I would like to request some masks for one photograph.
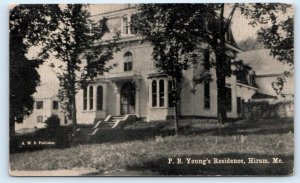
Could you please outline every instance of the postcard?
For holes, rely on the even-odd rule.
[[[10,144],[9,170],[11,176],[290,176],[294,174],[294,8],[293,4],[275,3],[231,3],[191,3],[175,4],[19,4],[10,6],[9,25],[10,33],[9,42],[10,112],[9,116]]]

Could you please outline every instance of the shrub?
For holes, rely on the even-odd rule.
[[[52,115],[46,119],[45,124],[46,122],[46,127],[50,129],[55,129],[59,127],[60,127],[60,120],[58,116],[56,115]]]
[[[275,103],[270,103],[266,101],[263,101],[259,102],[251,102],[245,103],[245,115],[247,119],[262,120],[260,119],[276,118],[289,117],[293,116],[293,106],[294,106],[293,102],[286,101],[282,101]]]

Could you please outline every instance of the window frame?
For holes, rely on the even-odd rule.
[[[152,94],[151,92],[152,98],[152,103],[151,104],[153,105],[150,105],[154,108],[158,107],[157,100],[157,80],[152,80],[151,84],[152,90]]]
[[[166,83],[166,78],[154,78],[156,79],[151,79],[151,99],[152,100],[150,105],[152,109],[153,108],[168,108],[169,106],[168,96],[168,92],[166,87],[168,87]]]
[[[90,85],[92,86],[89,86],[89,110],[94,110],[94,86]]]
[[[104,96],[102,95],[104,94],[103,90],[103,86],[99,85],[98,87],[97,85],[96,91],[97,89],[96,94],[96,98],[97,96],[96,101],[96,110],[98,111],[102,111],[103,109],[103,100]]]
[[[133,70],[133,56],[132,52],[128,51],[126,52],[125,52],[123,56],[124,62],[124,69],[123,67],[124,72],[129,72]]]
[[[58,110],[59,108],[59,102],[55,100],[53,100],[52,103],[52,109],[54,110]]]
[[[160,79],[159,82],[158,86],[159,90],[158,88],[159,98],[158,98],[159,100],[159,107],[165,107],[165,83],[164,79]]]
[[[129,20],[128,16],[124,16],[123,18],[122,16],[122,34],[128,35],[129,33],[130,35],[130,29],[129,31],[130,27],[129,24]]]
[[[88,87],[84,87],[83,90],[83,110],[86,111],[88,106],[88,100],[87,93]]]
[[[39,115],[37,117],[37,123],[43,123],[44,121],[43,120],[43,116]]]
[[[36,109],[38,110],[43,109],[43,101],[41,100],[37,101],[36,102]]]
[[[211,83],[207,82],[205,83],[204,84],[204,109],[210,109],[211,107],[211,101],[210,96],[211,98],[210,89],[210,84]]]

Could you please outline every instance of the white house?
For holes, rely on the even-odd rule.
[[[136,12],[135,8],[128,5],[119,5],[119,8],[100,13],[97,11],[102,7],[92,6],[92,19],[98,20],[104,17],[108,19],[107,26],[112,31],[104,36],[108,39],[113,36],[113,30],[119,30],[121,33],[121,51],[115,54],[113,60],[109,61],[109,65],[118,64],[110,72],[100,76],[89,84],[89,86],[78,93],[77,98],[78,122],[83,123],[92,123],[109,115],[120,116],[127,114],[134,114],[147,121],[164,120],[173,115],[174,108],[170,105],[168,87],[168,77],[161,75],[155,67],[152,57],[152,47],[150,43],[146,42],[141,43],[140,38],[135,35],[131,32],[130,25],[131,16]],[[183,89],[181,94],[180,111],[180,116],[188,118],[213,118],[217,117],[217,96],[215,71],[212,67],[210,71],[213,77],[212,83],[197,85],[195,94],[190,93],[193,86],[191,81],[195,75],[198,68],[205,62],[209,62],[210,59],[214,59],[214,55],[206,51],[207,45],[201,45],[203,50],[202,58],[199,59],[199,64],[184,73]],[[241,117],[238,110],[238,101],[247,101],[258,89],[251,83],[244,83],[238,82],[236,76],[231,76],[226,79],[228,88],[228,117],[233,118]],[[236,47],[236,45],[230,30],[227,36],[227,55],[233,59],[241,50]]]
[[[131,20],[131,16],[136,12],[135,8],[129,5],[124,4],[122,5],[114,5],[105,10],[99,5],[93,5],[91,8],[92,19],[98,20],[104,17],[108,19],[107,26],[111,31],[105,35],[105,39],[110,39],[113,35],[115,30],[119,30],[121,33],[120,43],[121,51],[115,54],[113,59],[108,62],[108,65],[118,65],[106,73],[105,73],[89,83],[87,87],[79,91],[76,97],[78,123],[85,124],[92,124],[101,119],[105,119],[108,115],[117,116],[123,116],[127,114],[132,114],[146,121],[166,120],[169,117],[173,117],[174,109],[170,101],[168,82],[168,77],[159,73],[153,62],[152,55],[152,45],[148,42],[141,42],[139,38],[132,32],[129,25]],[[191,89],[194,87],[191,81],[197,74],[197,70],[204,66],[205,70],[205,64],[214,58],[214,54],[208,51],[208,46],[204,44],[198,46],[202,48],[202,53],[198,63],[192,68],[184,72],[184,79],[182,83],[182,90],[179,111],[182,118],[217,118],[217,95],[216,76],[214,67],[208,70],[212,76],[212,82],[195,86],[196,92],[192,94]],[[227,101],[227,116],[230,118],[239,118],[243,116],[242,112],[243,103],[249,101],[254,94],[259,92],[269,94],[265,91],[271,89],[269,86],[265,86],[262,82],[270,82],[259,78],[265,71],[260,72],[260,62],[253,66],[253,68],[257,75],[256,83],[250,73],[241,73],[238,75],[232,75],[226,78],[227,92],[227,96],[225,100]],[[35,109],[32,115],[24,121],[37,124],[53,113],[55,109],[51,108],[56,100],[54,96],[55,92],[50,95],[50,91],[46,91],[44,99],[43,109]],[[245,59],[252,67],[251,55],[242,56],[241,51],[237,46],[230,30],[227,37],[227,54],[229,62],[235,59],[237,55]],[[40,101],[42,98],[36,95],[36,107],[40,106]],[[62,121],[64,121],[64,115],[60,115]]]
[[[24,130],[29,129],[28,130],[36,128],[44,128],[46,124],[45,123],[45,122],[49,116],[53,115],[57,115],[60,119],[61,121],[61,125],[67,125],[69,124],[67,119],[63,113],[60,106],[58,96],[57,98],[58,89],[57,85],[53,83],[43,82],[43,80],[41,86],[37,86],[37,91],[34,95],[35,102],[32,114],[25,118],[23,122],[21,123],[16,123],[15,129],[17,133],[20,130]],[[42,75],[41,79],[45,78]]]

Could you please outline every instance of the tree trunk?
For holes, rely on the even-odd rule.
[[[73,132],[73,136],[76,137],[77,133],[77,119],[76,112],[77,114],[76,105],[75,93],[73,93],[72,96],[72,116]]]
[[[176,99],[174,107],[174,115],[175,129],[175,134],[177,137],[179,133],[178,130],[178,102]]]
[[[217,64],[216,74],[217,80],[217,106],[218,122],[222,124],[223,124],[227,117],[226,114],[226,86],[225,77],[226,79],[224,72],[222,72],[222,69],[218,68],[218,65],[222,65],[221,66],[223,65],[221,64]],[[216,58],[219,59],[221,58]],[[216,62],[218,63],[218,61]]]
[[[218,46],[217,45],[216,56],[216,67],[217,87],[217,103],[218,105],[217,110],[218,118],[218,122],[223,124],[227,117],[226,114],[226,78],[227,70],[225,60],[226,62],[226,55],[225,34],[226,32],[224,24],[224,2],[221,7],[219,26],[220,32],[218,36],[217,35],[218,39],[216,42]]]

